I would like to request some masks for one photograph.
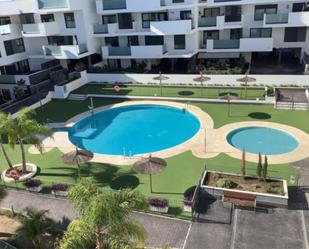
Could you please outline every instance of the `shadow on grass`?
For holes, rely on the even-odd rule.
[[[119,190],[127,188],[134,189],[140,184],[140,182],[138,178],[136,176],[132,175],[124,175],[122,176],[117,177],[110,183],[110,187],[115,190]]]
[[[248,117],[255,119],[263,120],[270,119],[271,117],[271,115],[267,113],[259,112],[253,112],[249,114],[248,113]]]
[[[185,96],[189,96],[194,95],[194,92],[192,91],[180,91],[179,90],[178,95]]]
[[[183,211],[181,207],[169,207],[169,209],[168,213],[176,216],[180,215],[182,212]]]

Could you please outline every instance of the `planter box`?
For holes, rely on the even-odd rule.
[[[207,177],[207,173],[216,173],[224,175],[239,176],[240,178],[240,174],[235,174],[223,172],[207,171],[205,171],[201,183],[200,187],[202,192],[209,194],[220,199],[223,199],[225,191],[243,194],[252,194],[256,196],[256,203],[258,204],[262,204],[277,207],[287,207],[288,205],[288,198],[289,200],[287,182],[286,180],[281,180],[268,178],[268,180],[279,181],[277,182],[282,182],[284,190],[284,194],[282,195],[273,194],[269,193],[253,192],[234,189],[223,188],[206,185],[204,185],[205,182]],[[254,177],[250,176],[252,178],[256,178],[258,177]]]
[[[183,210],[184,208],[184,211],[188,212],[192,212],[192,206],[190,205],[184,205]]]
[[[26,188],[27,191],[32,192],[38,193],[42,191],[42,185],[41,185],[37,187],[34,187]]]
[[[168,206],[163,208],[164,207],[158,207],[150,205],[149,204],[149,209],[154,212],[165,213],[167,213],[169,208]]]
[[[68,191],[52,191],[52,194],[56,196],[65,197],[68,195]]]

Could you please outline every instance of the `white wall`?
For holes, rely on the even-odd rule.
[[[88,82],[107,82],[112,83],[116,82],[131,83],[145,83],[143,84],[152,83],[158,83],[160,82],[152,79],[158,75],[150,74],[88,74]],[[258,80],[253,84],[276,85],[287,85],[293,84],[303,86],[309,85],[309,76],[305,75],[251,75]],[[236,85],[240,85],[240,83],[236,80],[245,76],[243,75],[207,75],[212,79],[205,84],[220,84],[224,85],[227,84]],[[185,74],[183,75],[166,75],[170,78],[162,83],[169,84],[201,84],[192,80],[199,75],[193,75]]]

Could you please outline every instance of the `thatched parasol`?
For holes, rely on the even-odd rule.
[[[144,158],[140,160],[133,164],[133,170],[138,173],[142,174],[146,174],[150,176],[150,187],[151,193],[153,192],[152,189],[152,175],[155,174],[162,172],[166,167],[167,165],[166,161],[163,159],[155,157],[152,157],[151,154],[148,158]]]
[[[206,76],[204,76],[202,71],[200,71],[200,76],[194,79],[193,80],[197,82],[200,82],[201,84],[201,96],[203,96],[203,83],[208,81],[212,79],[211,78]]]
[[[159,80],[160,82],[160,96],[162,96],[162,81],[165,80],[169,79],[170,78],[161,74],[163,73],[159,72],[159,76],[154,77],[153,79],[155,80]]]
[[[84,163],[89,162],[93,157],[94,156],[92,152],[85,150],[79,150],[77,147],[75,150],[65,154],[62,157],[64,163],[66,164],[73,165],[77,165],[78,169],[78,177],[81,178],[80,173],[80,165]]]
[[[248,83],[251,83],[256,82],[256,79],[252,77],[250,77],[247,75],[244,77],[236,80],[239,82],[244,83],[245,83],[245,96],[247,96],[247,87]]]

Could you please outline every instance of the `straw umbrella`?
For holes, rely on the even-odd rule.
[[[203,96],[203,83],[208,81],[212,79],[211,78],[206,76],[203,76],[203,72],[201,70],[200,72],[200,77],[198,77],[194,79],[193,80],[197,82],[200,82],[201,84],[201,96]]]
[[[154,77],[153,79],[155,80],[159,80],[160,82],[160,96],[162,96],[162,81],[165,80],[169,79],[170,78],[161,74],[163,73],[159,72],[159,76]]]
[[[150,176],[150,187],[151,193],[153,192],[152,183],[152,175],[155,174],[159,173],[165,169],[167,165],[166,161],[160,158],[154,157],[153,158],[150,154],[148,158],[144,158],[140,160],[133,164],[133,170],[138,173],[142,174],[146,174]]]
[[[62,157],[64,163],[70,165],[77,165],[78,169],[78,176],[79,180],[81,178],[80,171],[80,165],[84,163],[89,162],[93,157],[94,156],[92,152],[85,150],[79,150],[76,146],[76,148],[75,150],[65,154]]]
[[[236,80],[239,82],[244,83],[245,83],[245,98],[247,95],[247,87],[248,83],[251,83],[256,82],[256,79],[252,77],[249,77],[248,74],[244,77]]]

